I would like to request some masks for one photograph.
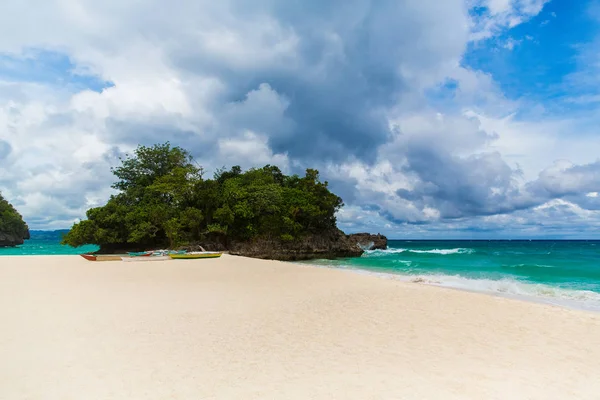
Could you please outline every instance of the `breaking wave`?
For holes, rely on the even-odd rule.
[[[463,248],[455,248],[453,249],[443,249],[421,250],[409,250],[409,252],[423,254],[438,254],[442,255],[459,254],[471,254],[475,252],[473,249]]]
[[[399,280],[405,282],[443,287],[475,292],[499,295],[499,296],[579,309],[600,312],[600,293],[587,290],[578,290],[561,288],[544,284],[530,283],[507,278],[497,280],[489,279],[475,279],[449,275],[436,274],[406,275],[383,272],[375,272],[352,268],[355,272],[379,276],[385,278]]]
[[[600,311],[600,252],[598,244],[579,241],[541,241],[535,242],[515,241],[422,241],[411,243],[404,241],[394,241],[388,250],[368,250],[359,258],[342,259],[325,262],[316,260],[311,262],[336,268],[342,268],[368,274],[377,274],[412,283],[438,286],[485,293],[577,308]]]
[[[404,253],[427,254],[447,255],[458,254],[471,254],[475,253],[475,249],[464,248],[442,249],[432,249],[428,250],[416,249],[392,248],[394,249],[380,250],[369,250],[365,251],[365,256],[383,256],[387,255]]]

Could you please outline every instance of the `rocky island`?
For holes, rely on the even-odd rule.
[[[87,219],[75,224],[64,237],[63,243],[76,247],[86,244],[100,245],[99,253],[116,253],[164,248],[194,250],[201,249],[221,251],[226,250],[235,255],[278,260],[298,260],[360,256],[366,249],[385,249],[388,241],[384,236],[365,234],[347,235],[336,227],[336,213],[343,205],[343,200],[329,190],[328,183],[320,181],[318,170],[307,169],[304,176],[286,175],[276,166],[269,165],[244,171],[239,167],[218,170],[212,179],[204,179],[202,168],[198,167],[187,150],[166,143],[149,147],[139,146],[131,156],[127,156],[113,172],[118,179],[112,187],[120,191],[111,197],[106,205],[88,210]]]
[[[30,238],[29,230],[27,224],[24,222],[22,217],[12,205],[0,195],[0,247],[12,247],[23,244],[25,239],[26,240]]]

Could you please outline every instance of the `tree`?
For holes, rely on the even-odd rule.
[[[27,224],[24,222],[22,217],[12,205],[6,200],[3,197],[0,192],[0,246],[12,246],[22,244],[24,239],[30,239],[29,230]]]
[[[113,184],[113,188],[120,190],[119,194],[111,197],[105,206],[88,210],[87,220],[74,225],[70,232],[63,239],[63,243],[75,246],[91,243],[102,245],[122,244],[137,247],[172,245],[184,239],[186,231],[198,230],[198,222],[180,222],[182,212],[188,217],[199,218],[203,213],[193,208],[195,188],[202,180],[202,169],[195,165],[189,152],[179,147],[171,147],[169,142],[151,147],[139,146],[132,155],[121,160],[122,164],[112,170],[114,174],[119,180]]]
[[[166,246],[173,247],[210,237],[216,238],[226,244],[263,237],[289,242],[307,235],[337,229],[335,214],[343,204],[341,199],[329,191],[327,182],[321,182],[317,170],[307,169],[304,177],[284,175],[278,167],[269,165],[244,171],[237,165],[228,170],[222,168],[216,172],[213,179],[202,179],[202,169],[195,166],[189,153],[178,147],[172,147],[167,143],[150,147],[141,146],[118,167],[112,170],[118,179],[113,186],[119,193],[111,197],[105,206],[88,210],[87,220],[76,223],[64,239],[64,243],[76,246],[88,243],[118,247],[153,248]]]

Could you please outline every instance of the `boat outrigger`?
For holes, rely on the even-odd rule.
[[[220,252],[210,252],[204,251],[206,252],[188,252],[184,254],[169,254],[169,257],[173,259],[195,259],[212,258],[216,258],[220,257],[224,253]]]
[[[89,261],[121,261],[121,257],[125,257],[128,255],[122,254],[81,254],[82,257]]]
[[[170,260],[170,257],[167,255],[152,255],[150,256],[128,257],[121,257],[121,260],[127,262],[137,262],[156,261],[163,261]]]
[[[142,252],[130,252],[129,251],[128,256],[133,257],[148,257],[152,255],[154,253],[151,251],[144,251]]]

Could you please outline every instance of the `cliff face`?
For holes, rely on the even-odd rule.
[[[346,235],[340,229],[332,232],[308,236],[301,239],[287,242],[277,239],[262,238],[247,242],[231,243],[227,246],[220,241],[208,241],[180,248],[190,251],[199,251],[203,249],[209,251],[220,251],[229,250],[229,254],[256,258],[286,261],[294,261],[316,259],[329,259],[361,256],[365,250],[374,248],[383,249],[387,248],[387,237],[380,235],[361,234],[355,235]]]
[[[18,235],[4,232],[0,232],[0,247],[12,247],[23,244],[25,240],[29,239],[29,234],[27,230],[27,234],[23,236]]]
[[[23,244],[25,239],[26,240],[30,238],[30,234],[27,225],[23,220],[21,216],[10,203],[8,203],[0,194],[0,247],[11,247]]]
[[[356,243],[352,241],[342,231],[324,234],[308,236],[302,239],[289,242],[274,240],[259,240],[248,242],[233,244],[230,249],[230,254],[256,258],[281,260],[284,261],[291,261],[315,259],[327,259],[349,257],[359,257],[364,251]]]

